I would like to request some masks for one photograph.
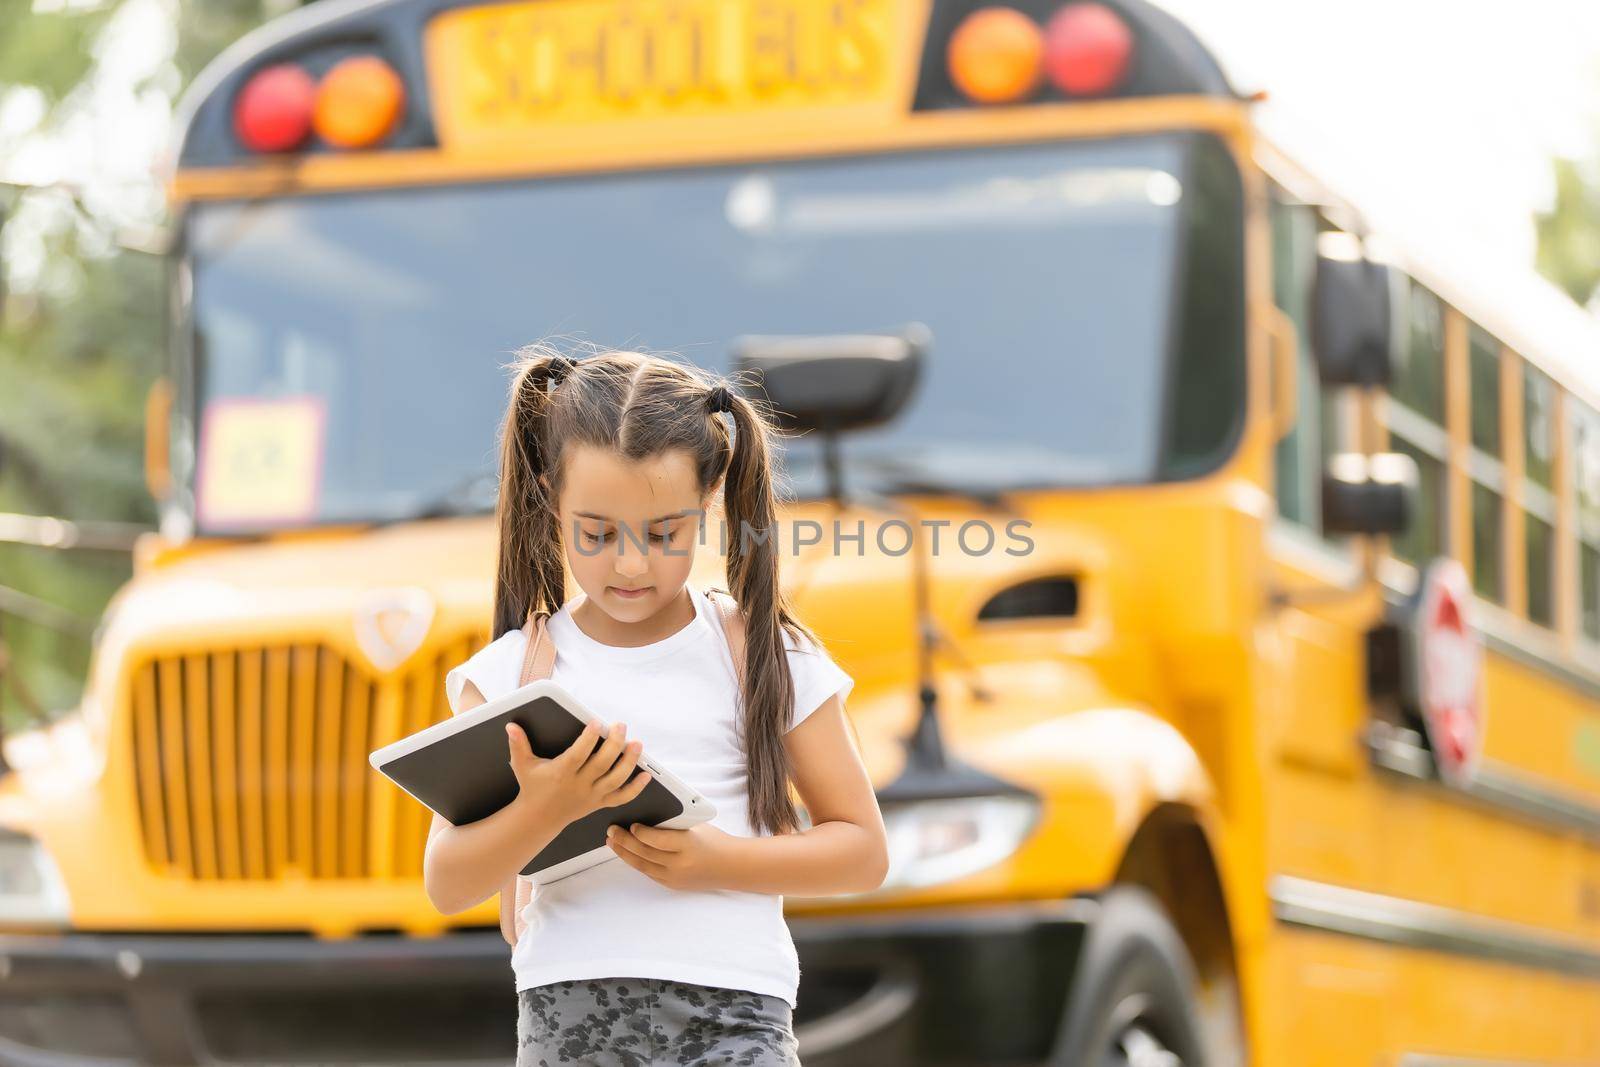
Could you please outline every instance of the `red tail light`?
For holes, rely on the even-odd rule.
[[[1127,24],[1112,10],[1100,3],[1080,2],[1065,6],[1053,16],[1045,30],[1045,70],[1051,82],[1064,93],[1082,96],[1103,94],[1117,87],[1129,69],[1134,37]]]
[[[248,81],[237,97],[234,108],[234,129],[240,141],[253,151],[265,152],[287,151],[300,145],[310,131],[316,90],[314,82],[308,73],[295,64],[281,64],[261,70]]]

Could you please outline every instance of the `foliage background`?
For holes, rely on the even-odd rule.
[[[156,513],[143,477],[144,405],[148,388],[163,369],[166,268],[162,255],[164,208],[159,175],[117,156],[115,140],[100,158],[60,162],[59,142],[108,111],[108,97],[136,113],[171,113],[181,91],[214,55],[246,30],[292,5],[261,0],[123,0],[107,3],[0,0],[0,203],[5,290],[0,332],[0,512],[154,524]],[[68,630],[45,622],[57,613],[25,610],[33,601],[10,598],[11,612],[0,612],[0,669],[0,726],[14,730],[29,720],[25,691],[49,714],[70,708],[78,699],[88,661],[88,629],[131,569],[125,552],[50,550],[0,542],[0,589],[20,592],[86,621]],[[126,55],[128,37],[137,51],[156,40],[162,54]]]

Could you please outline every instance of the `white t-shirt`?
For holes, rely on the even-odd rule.
[[[688,891],[668,889],[614,857],[586,870],[536,889],[523,915],[528,925],[511,955],[517,991],[558,981],[619,977],[653,978],[752,991],[795,1003],[800,969],[779,896],[735,891]],[[718,811],[711,824],[733,835],[756,836],[749,823],[746,760],[737,736],[737,686],[731,654],[714,607],[703,592],[689,586],[697,614],[690,624],[659,642],[637,647],[608,646],[589,637],[572,621],[569,603],[547,623],[558,654],[551,678],[607,722],[626,722],[628,740],[641,740],[644,752],[705,795]],[[506,633],[447,673],[444,686],[454,714],[468,678],[488,701],[517,687],[527,639],[519,628]],[[834,694],[847,697],[854,682],[821,648],[784,636],[797,699],[791,729]]]

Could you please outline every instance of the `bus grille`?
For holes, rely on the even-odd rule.
[[[367,764],[370,751],[450,715],[443,688],[444,673],[487,643],[486,634],[469,634],[444,646],[434,656],[416,658],[402,673],[380,678],[331,647],[308,643],[206,651],[160,658],[138,665],[131,676],[132,738],[139,819],[148,863],[162,876],[207,881],[311,879],[419,879],[430,813]]]

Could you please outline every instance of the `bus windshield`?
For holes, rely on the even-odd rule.
[[[854,435],[844,443],[852,477],[868,479],[911,457],[926,474],[998,490],[1026,485],[1102,485],[1155,479],[1174,416],[1167,400],[1184,290],[1185,235],[1208,206],[1184,187],[1193,138],[1176,134],[493,184],[458,185],[197,205],[189,220],[200,471],[250,424],[242,412],[315,410],[317,434],[291,474],[307,486],[273,487],[282,511],[260,513],[258,524],[392,520],[484,509],[492,504],[496,427],[506,404],[508,360],[527,341],[566,338],[666,352],[717,371],[730,371],[730,345],[739,335],[891,332],[916,321],[930,328],[933,343],[910,406],[894,423]],[[822,490],[815,442],[796,439],[785,446],[786,480],[801,498]],[[249,488],[216,483],[195,486],[199,530]]]

